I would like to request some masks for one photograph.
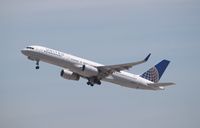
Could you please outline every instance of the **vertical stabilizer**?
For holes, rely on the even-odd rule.
[[[161,62],[157,64],[153,67],[151,68],[147,71],[141,75],[141,77],[151,81],[157,83],[160,79],[167,67],[170,62],[169,60],[162,60]]]

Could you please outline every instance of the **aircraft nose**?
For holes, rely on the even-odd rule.
[[[21,52],[22,54],[26,55],[27,51],[28,50],[22,49]]]
[[[23,48],[21,51],[21,52],[23,55],[25,51],[24,50]]]

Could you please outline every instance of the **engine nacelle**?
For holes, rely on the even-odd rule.
[[[60,76],[66,79],[71,80],[77,80],[77,82],[80,78],[80,76],[79,75],[68,70],[62,69],[64,70],[61,70]]]
[[[82,72],[83,72],[85,76],[92,77],[93,76],[97,76],[99,72],[98,69],[92,66],[88,65],[83,65],[82,68]]]

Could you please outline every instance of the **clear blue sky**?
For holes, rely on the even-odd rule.
[[[64,128],[68,127],[81,128],[100,128],[104,127],[115,128],[129,127],[150,128],[160,127],[165,128],[200,128],[200,86],[199,82],[200,62],[200,1],[196,0],[86,0],[22,0],[0,0],[0,56],[1,60],[0,75],[0,128]],[[41,45],[56,49],[105,64],[113,64],[136,61],[145,57],[148,53],[152,53],[150,60],[144,64],[133,68],[129,71],[136,74],[141,74],[153,65],[163,59],[170,59],[171,63],[161,80],[162,82],[171,81],[177,84],[163,91],[152,91],[136,90],[122,87],[108,83],[103,82],[102,86],[98,86],[92,87],[86,86],[86,80],[81,80],[78,82],[65,80],[59,76],[61,68],[44,63],[40,63],[41,69],[38,71],[35,70],[35,62],[29,61],[20,52],[21,49],[31,44]]]

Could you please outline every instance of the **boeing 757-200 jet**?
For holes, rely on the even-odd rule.
[[[29,46],[20,51],[31,60],[36,61],[36,69],[39,69],[39,62],[41,61],[62,67],[63,68],[60,73],[61,77],[62,77],[69,80],[74,80],[79,81],[80,77],[84,78],[88,80],[87,84],[91,86],[95,86],[93,85],[96,84],[100,85],[102,80],[103,81],[110,82],[116,84],[126,87],[139,89],[152,90],[163,90],[167,86],[173,85],[175,83],[169,82],[163,83],[159,83],[159,81],[165,70],[170,62],[169,60],[163,60],[154,66],[144,73],[140,75],[137,75],[126,72],[123,70],[127,70],[136,65],[141,64],[147,61],[149,58],[151,54],[150,54],[144,59],[140,61],[122,64],[112,65],[104,65],[94,62],[81,58],[65,53],[59,51],[44,47],[40,46]]]

